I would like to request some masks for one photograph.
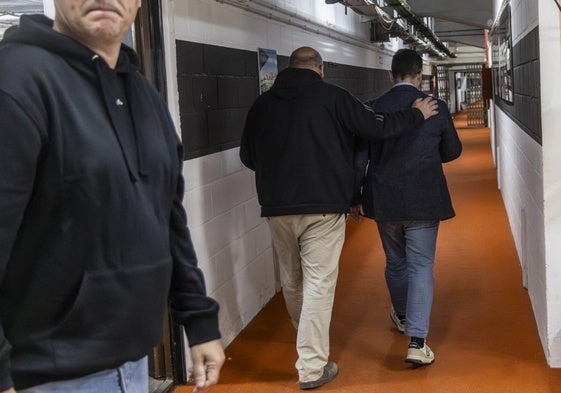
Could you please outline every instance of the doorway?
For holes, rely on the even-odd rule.
[[[141,73],[149,80],[165,99],[167,95],[166,72],[165,68],[162,8],[162,0],[142,0],[142,4],[133,27],[134,47],[139,56],[141,64]],[[175,383],[182,384],[187,383],[186,367],[184,351],[183,333],[181,328],[171,320],[168,312],[163,322],[163,334],[161,342],[155,347],[149,357],[149,393],[160,393],[169,392]]]

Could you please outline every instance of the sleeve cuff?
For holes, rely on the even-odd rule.
[[[185,325],[185,329],[188,340],[189,346],[190,347],[207,342],[222,338],[219,329],[218,317],[219,316],[215,315],[202,318],[200,318]]]
[[[5,343],[3,347],[0,350],[0,391],[8,390],[8,389],[13,387],[13,381],[11,377],[11,373],[10,354],[11,348],[9,344]]]

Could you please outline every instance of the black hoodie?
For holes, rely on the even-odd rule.
[[[162,322],[167,301],[177,321],[185,325],[189,341],[193,345],[219,338],[216,302],[206,296],[203,279],[197,264],[182,205],[183,191],[181,146],[163,100],[138,72],[138,61],[132,49],[123,46],[115,69],[111,70],[100,57],[76,41],[52,30],[52,21],[42,16],[23,16],[19,27],[8,30],[0,47],[0,392],[14,383],[16,390],[51,381],[79,377],[144,357],[160,339]]]
[[[288,68],[279,73],[272,88],[257,99],[248,114],[240,148],[240,158],[247,167],[255,171],[257,193],[262,209],[262,216],[275,216],[301,214],[348,213],[354,194],[360,195],[360,184],[355,182],[354,165],[354,141],[356,135],[369,139],[383,139],[395,137],[406,131],[413,132],[425,120],[420,110],[411,108],[391,114],[376,114],[344,89],[327,83],[313,70],[293,68]]]

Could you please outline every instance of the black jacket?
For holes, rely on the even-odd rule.
[[[359,178],[364,176],[366,165],[369,162],[362,194],[362,202],[365,215],[378,221],[427,220],[443,220],[455,216],[442,166],[442,163],[456,159],[461,154],[462,146],[446,104],[439,99],[438,104],[439,113],[422,124],[417,133],[406,133],[397,138],[381,142],[364,141],[360,144],[356,158],[356,167]],[[375,111],[397,110],[408,107],[415,99],[427,96],[412,85],[400,85],[393,88],[383,96],[368,103]]]
[[[348,213],[355,186],[353,173],[354,143],[355,134],[363,137],[381,139],[394,137],[409,129],[413,130],[424,121],[422,113],[416,109],[409,108],[392,115],[375,114],[344,89],[324,82],[316,72],[307,69],[287,68],[279,73],[272,88],[258,98],[248,113],[240,147],[240,158],[247,167],[255,171],[257,192],[262,209],[262,216],[273,216],[299,214]]]
[[[0,390],[10,387],[13,380],[17,389],[56,380],[75,378],[144,357],[161,339],[164,310],[169,297],[171,311],[178,322],[185,325],[191,345],[219,338],[216,302],[207,297],[182,208],[183,189],[181,146],[163,100],[138,72],[138,61],[132,50],[123,45],[116,70],[111,70],[101,58],[77,42],[52,30],[52,21],[42,16],[23,16],[19,27],[7,32],[0,46]]]

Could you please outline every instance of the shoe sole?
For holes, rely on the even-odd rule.
[[[412,358],[406,358],[405,361],[405,363],[413,364],[414,366],[418,367],[430,365],[434,363],[436,359],[432,359],[432,360],[428,362],[424,360]]]
[[[336,369],[335,373],[334,374],[331,378],[322,380],[311,381],[309,382],[299,383],[299,386],[301,390],[308,390],[315,389],[324,385],[332,381],[338,376],[339,372],[339,370],[338,365],[335,365]]]

